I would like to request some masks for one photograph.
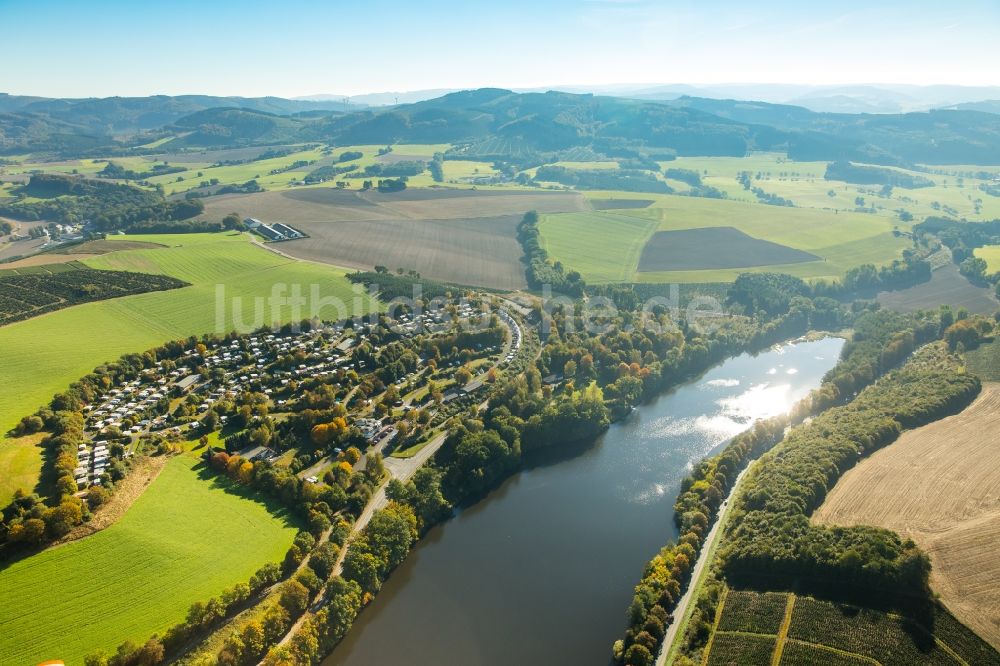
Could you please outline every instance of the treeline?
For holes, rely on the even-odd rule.
[[[541,245],[538,225],[539,219],[536,211],[528,211],[517,227],[517,237],[523,249],[526,266],[526,280],[532,289],[541,289],[547,284],[555,291],[564,293],[574,297],[582,297],[586,283],[577,271],[567,270],[560,261],[551,262],[547,252]]]
[[[418,175],[422,173],[426,170],[427,166],[424,161],[416,160],[403,160],[390,163],[376,163],[366,166],[363,171],[363,176],[400,177],[409,177]]]
[[[393,501],[385,508],[375,512],[366,527],[351,540],[343,563],[341,575],[330,578],[317,611],[307,616],[300,627],[285,645],[275,645],[291,626],[291,621],[277,622],[278,637],[254,643],[264,648],[235,660],[226,655],[227,647],[218,655],[218,663],[238,665],[255,663],[260,656],[264,657],[262,663],[268,666],[308,665],[318,663],[347,633],[362,608],[370,603],[390,573],[404,560],[418,535],[418,520],[411,506],[405,503]],[[243,636],[248,632],[245,627],[227,641],[227,646],[245,646]],[[308,606],[307,602],[294,605],[292,617],[300,616]],[[321,588],[309,592],[317,593]]]
[[[799,278],[782,273],[744,273],[739,275],[727,292],[727,303],[748,315],[769,315],[786,313],[796,299],[805,298],[811,299],[815,308],[834,308],[840,305],[833,299],[846,300],[854,296],[871,295],[879,291],[901,289],[928,281],[931,277],[931,266],[927,260],[912,253],[906,253],[904,260],[894,260],[890,265],[879,268],[868,264],[849,269],[841,280],[830,282],[820,280],[810,284]]]
[[[159,190],[146,190],[133,186],[55,174],[33,174],[21,192],[32,200],[19,196],[13,201],[0,204],[0,215],[27,221],[41,220],[72,225],[88,223],[99,231],[126,230],[135,225],[146,222],[169,220],[186,220],[203,213],[204,205],[198,200],[167,201]]]
[[[421,278],[420,274],[415,272],[393,274],[383,267],[376,267],[376,271],[360,271],[348,274],[347,277],[351,282],[369,286],[373,285],[383,301],[390,301],[397,298],[402,299],[413,299],[417,294],[421,298],[446,298],[448,294],[461,293],[462,287],[431,281]]]
[[[55,273],[20,275],[16,274],[6,275],[0,273],[0,326],[64,308],[77,304],[142,293],[179,288],[189,284],[170,276],[120,271],[107,271],[82,268],[74,270]]]
[[[551,165],[538,167],[534,181],[553,182],[582,189],[613,190],[635,192],[672,193],[673,189],[667,184],[648,171],[631,169],[603,169],[583,170]]]
[[[335,166],[329,165],[325,165],[315,169],[305,176],[304,182],[310,184],[328,181],[344,173],[348,173],[354,171],[354,165]]]
[[[126,180],[145,180],[152,177],[186,171],[187,169],[181,166],[171,166],[164,162],[163,164],[154,164],[149,170],[140,172],[127,169],[109,160],[106,165],[97,175],[102,178]]]
[[[794,202],[790,200],[773,193],[769,193],[752,183],[750,172],[744,171],[738,175],[737,179],[745,189],[755,195],[759,202],[770,205],[790,207],[794,207]]]
[[[128,227],[127,231],[132,234],[167,234],[190,233],[216,233],[227,229],[223,223],[197,219],[192,220],[170,221],[152,221],[136,223]]]
[[[794,584],[839,598],[849,597],[882,603],[902,599],[929,600],[930,561],[913,543],[886,529],[867,527],[825,527],[810,525],[809,516],[821,504],[839,477],[865,456],[895,440],[905,428],[915,428],[961,410],[975,398],[980,389],[980,379],[963,371],[960,360],[949,354],[942,345],[930,345],[920,350],[904,367],[866,389],[849,405],[832,408],[809,423],[792,431],[779,446],[764,456],[747,481],[734,507],[735,514],[721,556],[726,577],[737,584],[765,581],[772,585]]]
[[[884,185],[913,189],[933,186],[934,182],[927,178],[892,169],[869,166],[861,166],[848,161],[836,161],[828,164],[824,176],[824,180],[831,180],[842,181],[855,184],[874,185]]]

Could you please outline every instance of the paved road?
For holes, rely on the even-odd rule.
[[[731,501],[750,466],[748,466],[737,477],[730,492],[719,511],[717,519],[710,530],[704,542],[691,575],[690,584],[678,603],[673,613],[673,621],[668,628],[656,660],[656,666],[665,666],[672,646],[681,625],[686,614],[694,593],[699,587],[698,583],[703,571],[711,559],[717,541],[721,533],[720,529],[731,507]]]

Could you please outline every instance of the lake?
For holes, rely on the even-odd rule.
[[[820,384],[823,374],[835,365],[844,341],[837,337],[784,345],[754,356],[745,354],[722,363],[698,378],[641,406],[594,440],[533,453],[527,458],[525,468],[482,501],[430,531],[393,575],[323,666],[499,666],[608,664],[612,644],[624,631],[626,610],[646,562],[667,542],[677,537],[671,514],[681,481],[696,461],[717,450],[755,420],[782,413]]]

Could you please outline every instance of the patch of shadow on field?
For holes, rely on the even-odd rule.
[[[254,501],[263,506],[272,516],[281,521],[286,526],[302,529],[303,525],[290,508],[276,499],[254,489],[237,483],[231,480],[223,474],[218,474],[209,468],[205,462],[200,462],[194,469],[200,480],[211,484],[211,487],[221,490],[229,494]]]
[[[733,227],[708,227],[695,229],[655,232],[644,247],[638,265],[638,272],[725,269],[799,263],[821,260],[819,256],[769,241],[754,238]]]
[[[955,309],[962,307],[973,313],[980,314],[990,313],[1000,308],[1000,304],[990,289],[973,285],[962,275],[952,262],[933,271],[930,281],[903,290],[878,293],[877,300],[882,307],[902,312],[911,312],[922,309],[936,309],[945,303]]]
[[[631,209],[637,209],[646,208],[653,204],[654,200],[638,199],[591,199],[590,203],[595,210]]]
[[[365,220],[302,224],[298,226],[311,237],[281,243],[280,250],[289,256],[351,268],[370,269],[376,265],[417,271],[426,278],[449,283],[513,290],[526,287],[523,265],[521,261],[522,249],[516,239],[516,230],[521,214],[478,218]]]

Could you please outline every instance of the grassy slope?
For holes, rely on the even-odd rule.
[[[89,259],[85,262],[94,268],[129,270],[169,274],[192,283],[190,287],[80,305],[0,328],[0,367],[4,367],[4,381],[0,383],[0,432],[6,431],[21,418],[49,400],[51,396],[102,362],[114,360],[124,353],[142,351],[170,339],[216,331],[216,285],[224,285],[227,303],[232,303],[232,297],[242,297],[243,323],[253,323],[254,297],[269,297],[274,283],[301,284],[307,297],[312,284],[320,285],[320,296],[336,296],[350,303],[354,295],[342,269],[290,260],[251,244],[248,236],[235,234],[190,234],[184,235],[143,236],[139,239],[170,246],[165,248],[118,252]],[[233,329],[232,308],[227,308],[222,332]],[[283,307],[277,313],[279,320],[293,319],[292,307]],[[327,308],[319,314],[335,319],[334,311]],[[269,308],[263,313],[267,324],[273,322]],[[307,308],[297,318],[308,316]]]
[[[20,488],[29,492],[33,491],[36,486],[42,466],[42,451],[39,444],[44,435],[39,434],[5,440],[0,446],[0,506],[6,506],[13,497],[15,491]]]
[[[287,518],[273,516],[264,505],[208,480],[199,479],[191,458],[172,459],[157,479],[117,524],[90,537],[32,556],[0,572],[0,664],[27,664],[60,657],[71,666],[82,663],[82,657],[97,648],[111,651],[126,638],[141,641],[181,620],[192,602],[211,598],[233,584],[243,581],[267,561],[280,561],[297,530]]]

